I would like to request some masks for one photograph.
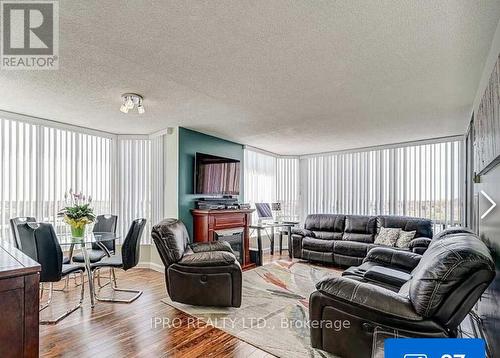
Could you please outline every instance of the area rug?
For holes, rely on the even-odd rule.
[[[226,308],[198,307],[172,302],[168,297],[161,301],[191,315],[204,324],[210,324],[235,336],[242,340],[278,357],[334,357],[328,353],[311,348],[308,321],[308,302],[310,294],[315,290],[315,283],[327,275],[339,276],[340,272],[326,267],[314,266],[306,263],[279,261],[243,273],[242,304],[241,308]]]

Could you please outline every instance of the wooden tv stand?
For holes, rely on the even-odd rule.
[[[214,231],[218,230],[239,228],[243,228],[243,245],[244,251],[242,268],[247,269],[255,267],[255,263],[252,263],[250,259],[249,240],[249,226],[251,223],[251,215],[254,209],[242,209],[210,210],[192,209],[191,211],[193,218],[193,226],[194,242],[209,242],[214,241]]]

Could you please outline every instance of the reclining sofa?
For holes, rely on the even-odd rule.
[[[296,258],[325,263],[332,263],[343,266],[360,265],[370,249],[379,246],[373,242],[382,228],[395,228],[407,231],[415,231],[415,236],[406,250],[421,254],[427,249],[433,235],[431,221],[427,219],[399,216],[368,216],[333,214],[313,214],[306,217],[304,229],[294,228],[292,234],[289,253]]]
[[[316,284],[317,291],[311,293],[309,309],[311,322],[348,321],[350,326],[341,330],[331,328],[326,325],[311,325],[311,342],[312,346],[345,358],[355,357],[360,358],[371,356],[374,331],[393,332],[394,336],[439,338],[440,337],[457,337],[457,328],[495,277],[495,269],[494,262],[486,245],[474,234],[466,229],[454,229],[443,232],[436,236],[423,255],[386,247],[375,248],[370,251],[364,262],[358,269],[348,269],[343,277],[326,277]]]

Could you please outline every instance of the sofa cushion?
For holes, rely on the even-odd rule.
[[[317,231],[313,231],[315,237],[319,239],[328,240],[341,240],[343,235],[343,233],[339,232],[318,231]]]
[[[187,247],[188,246],[189,238],[187,230],[183,222],[177,219],[170,218],[163,220],[152,228],[151,236],[155,242],[164,263],[166,267],[177,262],[182,258]]]
[[[345,215],[329,214],[312,214],[307,216],[305,223],[305,229],[315,231],[324,231],[337,232],[341,233],[344,231],[345,219]]]
[[[333,243],[334,245],[333,250],[335,254],[339,254],[348,256],[359,257],[364,258],[367,254],[367,252],[372,248],[377,246],[369,243],[358,242],[352,241],[347,241],[341,240],[343,241],[334,241]]]
[[[342,240],[356,241],[361,242],[369,243],[373,243],[375,234],[376,233],[377,217],[372,216],[368,216],[348,215],[345,220],[345,228]]]
[[[314,237],[315,235],[313,231],[301,228],[292,227],[292,234],[303,236],[307,236]]]
[[[308,237],[305,237],[302,242],[302,248],[305,249],[313,251],[324,252],[328,252],[332,253],[333,251],[334,240],[327,240]]]
[[[416,231],[415,237],[425,237],[432,238],[433,233],[432,230],[432,221],[428,219],[414,217],[381,215],[377,217],[377,232],[379,232],[381,227],[392,228],[399,228],[405,231]]]
[[[414,239],[416,232],[417,231],[406,231],[402,230],[399,232],[399,236],[396,242],[395,246],[399,248],[408,249],[410,246],[410,242]]]
[[[375,239],[374,243],[378,245],[391,246],[395,246],[395,245],[399,237],[401,230],[402,229],[396,228],[388,228],[382,227],[379,232]]]

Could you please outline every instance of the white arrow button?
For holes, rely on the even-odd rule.
[[[482,189],[480,192],[491,204],[492,204],[490,208],[481,216],[481,219],[484,219],[497,205],[491,198],[491,197],[486,194]]]

